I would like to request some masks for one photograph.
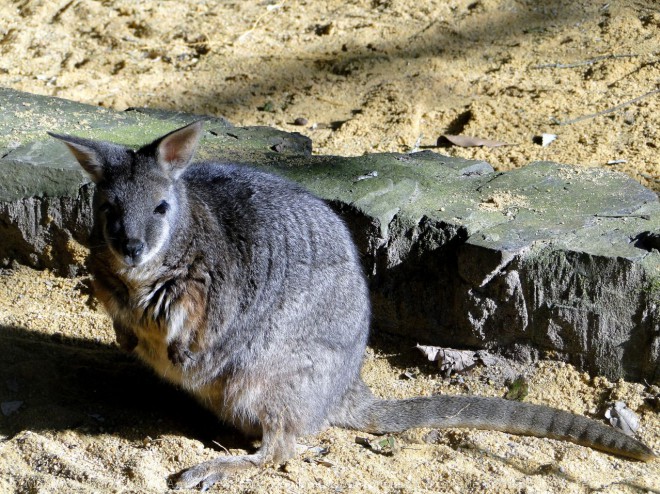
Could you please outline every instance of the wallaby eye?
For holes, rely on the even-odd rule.
[[[156,207],[154,211],[155,214],[163,215],[167,212],[169,208],[169,204],[165,201],[163,199]]]

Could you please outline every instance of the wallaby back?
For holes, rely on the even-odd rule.
[[[53,135],[66,143],[95,184],[95,238],[90,263],[97,295],[112,318],[119,345],[136,354],[165,379],[185,388],[222,419],[248,433],[262,436],[262,447],[254,454],[219,458],[190,468],[176,478],[176,487],[208,487],[230,471],[271,462],[283,462],[294,454],[296,437],[318,431],[331,424],[379,432],[398,431],[413,427],[474,427],[565,439],[634,458],[651,459],[654,454],[641,443],[587,419],[544,407],[488,398],[443,396],[392,401],[375,399],[358,376],[369,330],[370,308],[367,286],[353,241],[345,225],[325,203],[287,180],[248,168],[211,162],[197,163],[191,161],[203,130],[200,122],[178,129],[135,151],[121,146],[69,136]]]

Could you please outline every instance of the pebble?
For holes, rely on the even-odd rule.
[[[299,117],[294,120],[293,124],[297,126],[304,126],[308,124],[308,119],[307,119],[303,117]]]

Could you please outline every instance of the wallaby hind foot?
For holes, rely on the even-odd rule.
[[[296,438],[294,434],[268,430],[263,434],[261,447],[253,454],[233,456],[224,456],[196,465],[170,477],[170,483],[173,488],[180,489],[189,489],[197,487],[204,491],[229,474],[253,467],[261,467],[268,463],[277,464],[282,464],[295,455],[296,449]]]

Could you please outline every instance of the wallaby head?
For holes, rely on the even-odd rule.
[[[181,215],[181,208],[185,206],[185,193],[178,179],[190,163],[196,150],[202,131],[202,123],[198,121],[168,134],[135,151],[125,147],[101,141],[95,141],[67,135],[49,134],[65,143],[96,186],[96,200],[97,214],[105,242],[120,263],[129,268],[145,265],[165,249]]]

